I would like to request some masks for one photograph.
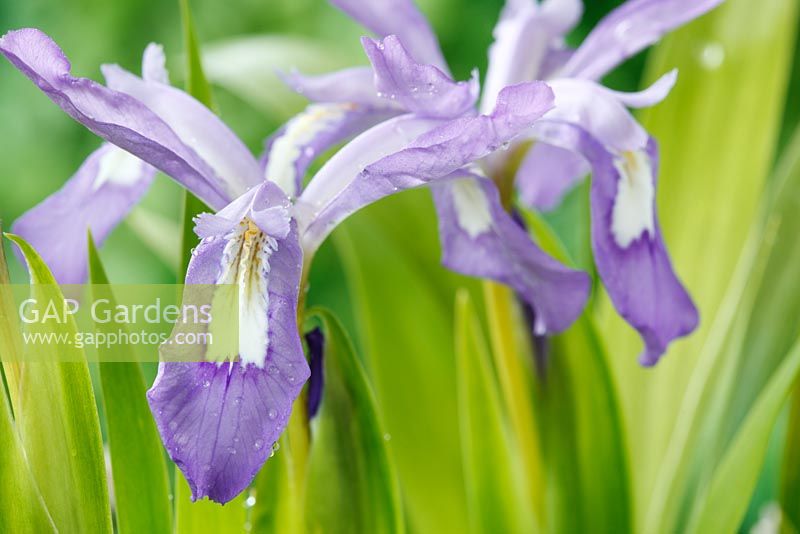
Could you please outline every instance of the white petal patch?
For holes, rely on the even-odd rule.
[[[142,167],[144,164],[140,159],[126,151],[112,145],[107,145],[109,148],[100,160],[97,175],[93,183],[93,190],[97,190],[107,183],[110,183],[122,186],[131,186],[137,183],[142,176]]]
[[[270,268],[269,259],[278,247],[274,238],[266,235],[249,219],[245,219],[227,237],[228,241],[223,254],[222,271],[217,284],[234,284],[238,286],[239,338],[238,349],[240,361],[244,365],[251,363],[259,367],[264,367],[269,340],[269,322],[268,318],[269,302],[268,284]],[[214,302],[211,309],[218,307]],[[234,355],[222,355],[229,358]]]
[[[452,181],[451,190],[458,224],[472,239],[484,233],[491,229],[492,219],[489,204],[483,190],[477,182],[471,179]]]
[[[614,164],[620,175],[617,185],[617,190],[612,213],[612,234],[617,245],[624,249],[637,239],[646,231],[650,237],[654,236],[654,189],[652,172],[649,158],[643,151],[624,152],[621,158],[615,160]]]
[[[289,121],[283,134],[273,143],[268,156],[265,172],[265,179],[276,183],[288,196],[293,197],[299,193],[296,185],[298,180],[295,164],[302,155],[314,156],[313,149],[310,145],[318,135],[338,123],[354,106],[350,104],[312,104],[306,110]]]

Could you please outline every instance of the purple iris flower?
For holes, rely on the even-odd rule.
[[[554,105],[552,92],[543,82],[525,82],[500,89],[491,113],[479,115],[473,106],[477,97],[477,82],[456,83],[436,68],[413,63],[397,41],[364,43],[377,71],[380,91],[396,91],[394,102],[360,83],[364,70],[340,75],[349,100],[313,105],[289,122],[267,143],[265,155],[257,161],[238,138],[211,112],[187,94],[168,85],[160,48],[147,47],[142,79],[115,66],[103,67],[108,86],[70,75],[70,64],[58,46],[41,31],[26,28],[0,37],[0,51],[60,107],[107,142],[65,187],[21,219],[20,228],[56,267],[64,259],[56,247],[67,241],[71,255],[81,255],[85,225],[108,231],[140,197],[152,177],[153,168],[160,169],[205,201],[217,213],[198,216],[195,231],[201,239],[192,256],[186,277],[186,284],[235,284],[239,291],[239,353],[227,361],[162,362],[148,399],[165,446],[191,485],[193,497],[227,502],[248,486],[288,422],[291,408],[309,374],[296,322],[301,273],[326,235],[348,215],[367,204],[397,191],[427,184],[445,187],[440,209],[452,211],[459,230],[452,236],[451,256],[475,245],[499,258],[495,277],[532,296],[547,329],[563,329],[580,313],[590,285],[585,274],[566,269],[540,251],[501,208],[493,184],[468,167],[530,129]],[[372,126],[342,148],[302,187],[308,164],[326,148]],[[57,268],[60,281],[82,279],[86,266],[73,261]],[[64,211],[81,214],[77,223],[62,227]],[[485,269],[476,256],[475,270]],[[64,209],[54,212],[47,204]]]
[[[515,182],[520,202],[545,211],[557,206],[565,193],[591,171],[592,244],[598,272],[617,311],[641,334],[645,347],[639,362],[648,366],[656,363],[671,341],[695,330],[699,319],[695,306],[674,272],[659,229],[655,201],[658,153],[656,143],[625,109],[652,106],[666,97],[676,80],[676,72],[668,73],[644,92],[622,93],[605,88],[595,81],[628,58],[659,40],[665,33],[716,7],[723,0],[629,0],[602,20],[575,51],[566,47],[564,37],[581,19],[581,0],[507,0],[494,33],[495,41],[489,52],[489,65],[479,109],[489,111],[503,87],[536,79],[546,80],[555,94],[555,106],[544,118],[515,139],[511,144],[532,143],[516,173]],[[550,302],[521,286],[519,255],[512,252],[521,237],[511,227],[500,229],[496,191],[476,179],[438,185],[434,190],[446,265],[460,272],[499,280],[517,289],[534,310],[536,333],[557,331],[570,323],[548,315],[547,309],[558,304],[574,311],[579,300],[573,291]],[[399,35],[413,57],[447,70],[432,29],[411,0],[330,0],[378,36]],[[379,88],[392,104],[420,115],[442,112],[425,108],[425,99],[438,100],[436,79],[426,79],[418,67],[386,68],[403,56],[396,40],[389,38],[381,45],[367,45]],[[344,72],[309,78],[294,73],[286,78],[290,86],[317,102],[360,101],[358,84],[366,84],[369,70],[350,69],[343,85]],[[497,176],[505,171],[514,151],[496,151],[468,169],[457,171],[465,175]],[[448,101],[455,109],[460,101],[452,96]]]

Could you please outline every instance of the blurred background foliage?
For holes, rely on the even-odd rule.
[[[603,510],[602,525],[624,529],[632,524],[649,532],[668,516],[676,529],[705,526],[693,506],[704,471],[682,463],[681,448],[708,446],[708,456],[724,451],[760,390],[797,336],[796,317],[779,315],[797,311],[788,305],[769,316],[780,324],[758,323],[758,312],[731,319],[731,331],[749,332],[751,340],[726,349],[746,356],[726,371],[735,377],[713,407],[726,406],[730,416],[720,424],[721,443],[704,441],[702,418],[680,425],[686,406],[683,392],[704,387],[702,353],[714,329],[729,332],[714,323],[736,283],[735,273],[751,251],[759,248],[769,209],[776,206],[790,214],[798,196],[796,160],[785,155],[781,172],[773,172],[777,159],[789,149],[800,118],[800,56],[796,35],[798,12],[795,0],[730,0],[723,9],[668,38],[665,43],[626,62],[605,80],[613,88],[632,90],[674,66],[681,69],[678,87],[668,101],[641,117],[664,147],[659,210],[677,270],[700,300],[704,328],[689,341],[679,343],[654,371],[636,368],[637,342],[600,293],[594,302],[598,328],[582,320],[572,335],[554,341],[554,356],[564,362],[539,396],[538,419],[563,428],[562,435],[545,437],[544,457],[565,487],[553,487],[547,506],[562,507],[560,531],[591,528],[568,513],[581,502],[587,514]],[[469,410],[484,410],[485,420],[500,427],[501,394],[480,378],[480,371],[491,368],[482,331],[489,326],[470,315],[485,307],[479,284],[441,269],[433,209],[427,192],[416,191],[390,198],[359,213],[337,231],[315,258],[309,301],[333,309],[354,342],[376,397],[388,449],[398,474],[408,529],[417,532],[465,532],[478,501],[505,517],[504,502],[486,503],[487,487],[519,484],[519,473],[464,471],[465,466],[480,464],[479,432],[464,417],[464,404],[485,398]],[[362,30],[323,0],[193,0],[192,9],[221,115],[257,154],[265,137],[305,104],[302,99],[281,88],[275,68],[321,72],[366,61],[358,43]],[[41,27],[65,49],[77,74],[99,79],[99,64],[112,61],[137,72],[144,47],[151,41],[164,43],[174,84],[182,83],[182,44],[178,3],[160,0],[0,0],[0,31],[25,26]],[[100,141],[68,118],[6,62],[0,62],[0,215],[4,226],[59,187]],[[100,252],[110,280],[117,283],[171,283],[176,280],[181,193],[177,187],[162,175],[133,216],[112,234]],[[455,76],[464,79],[475,66],[485,73],[487,49],[503,0],[424,0],[419,3],[436,30]],[[581,441],[587,401],[609,406],[593,438],[620,424],[629,460],[612,455],[607,471],[580,470],[556,450],[571,442],[577,456],[603,444]],[[544,217],[577,265],[589,269],[587,187],[578,187],[559,210]],[[748,530],[778,497],[790,412],[785,407],[769,440],[767,458],[741,530]],[[592,0],[570,40],[577,44],[603,15],[622,2],[617,0]],[[741,293],[755,302],[795,286],[741,282]],[[608,382],[616,390],[621,413],[617,422],[613,398],[589,396],[577,387]],[[612,501],[626,482],[627,467],[631,494],[617,513],[603,506],[602,494]],[[559,394],[574,396],[574,421],[564,421]],[[780,279],[781,256],[765,249],[764,262]],[[13,258],[10,263],[12,281],[27,281],[25,270]],[[262,57],[237,56],[238,47],[261,47]],[[730,396],[731,383],[755,390],[750,395]],[[505,518],[515,525],[529,525],[530,516]],[[616,475],[587,483],[579,477]],[[685,486],[672,484],[686,468]],[[514,447],[498,457],[518,458]],[[800,295],[789,294],[788,303],[800,304]],[[154,373],[152,366],[144,369],[148,385]],[[654,504],[648,498],[654,493],[665,497]],[[784,192],[774,206],[765,201]],[[461,345],[454,343],[454,331],[461,332]],[[603,376],[606,358],[612,375]]]

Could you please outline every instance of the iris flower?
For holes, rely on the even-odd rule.
[[[67,113],[106,141],[65,187],[22,218],[17,226],[57,267],[66,255],[82,256],[85,225],[108,232],[143,193],[156,167],[187,188],[217,212],[197,217],[195,230],[201,241],[193,253],[186,276],[186,284],[235,284],[239,291],[239,354],[227,361],[162,362],[148,399],[166,449],[189,481],[193,497],[227,502],[246,488],[270,454],[271,448],[286,426],[293,403],[309,375],[296,321],[302,274],[317,247],[338,222],[361,207],[396,191],[429,184],[462,183],[471,163],[488,156],[531,128],[553,105],[553,93],[543,82],[524,82],[500,89],[492,112],[479,115],[473,106],[478,93],[476,81],[457,83],[435,68],[411,63],[399,42],[365,43],[379,79],[379,90],[355,83],[352,90],[373,97],[312,107],[285,125],[268,143],[266,152],[259,162],[216,116],[189,95],[168,85],[161,48],[151,45],[145,53],[142,78],[114,66],[103,66],[107,86],[70,75],[70,64],[57,44],[39,30],[23,29],[0,37],[0,51]],[[491,182],[468,173],[480,189],[452,187],[439,209],[450,209],[458,229],[450,255],[475,244],[505,260],[497,277],[530,292],[549,328],[564,328],[579,314],[588,293],[588,276],[565,268],[541,252],[500,206]],[[344,146],[302,187],[308,165],[324,149],[371,124],[375,125]],[[72,260],[57,269],[59,280],[79,280],[86,265]],[[378,94],[387,84],[402,97],[403,106],[386,106]]]
[[[673,340],[692,332],[698,324],[698,311],[674,272],[659,229],[655,203],[658,154],[656,143],[626,109],[652,106],[666,97],[676,80],[676,72],[669,72],[644,92],[623,93],[607,89],[596,81],[629,57],[658,41],[664,34],[717,6],[723,0],[629,0],[602,20],[575,51],[566,47],[564,37],[581,19],[581,0],[507,0],[494,33],[495,41],[489,51],[489,64],[479,108],[486,113],[503,87],[536,79],[545,80],[555,93],[555,106],[543,119],[514,139],[508,151],[497,151],[458,173],[474,178],[434,187],[445,264],[465,274],[496,279],[515,288],[534,310],[536,334],[558,332],[570,323],[582,306],[579,280],[573,277],[573,289],[558,296],[535,294],[519,265],[520,256],[508,251],[516,247],[517,232],[499,222],[497,191],[476,177],[482,174],[502,181],[519,149],[527,151],[513,178],[521,203],[545,211],[557,206],[564,194],[591,170],[591,240],[598,272],[618,313],[639,332],[645,345],[639,361],[644,365],[654,365]],[[448,72],[435,35],[411,0],[330,0],[373,33],[386,38],[383,43],[365,42],[384,101],[377,103],[369,88],[370,69],[354,69],[313,77],[293,73],[285,77],[289,86],[320,104],[348,102],[385,109],[400,108],[418,115],[433,117],[447,109],[455,110],[464,100],[463,94],[448,98],[449,108],[443,108],[436,80]],[[421,68],[413,59],[432,64]]]

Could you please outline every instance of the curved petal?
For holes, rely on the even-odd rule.
[[[541,122],[535,128],[537,136],[563,148],[583,154],[592,166],[591,202],[592,206],[592,245],[599,274],[615,307],[622,317],[639,332],[646,346],[639,360],[644,366],[654,365],[673,340],[691,333],[699,322],[698,312],[686,290],[677,277],[671,264],[657,221],[655,195],[657,168],[657,151],[654,141],[649,142],[646,150],[638,154],[614,155],[580,129],[570,125]]]
[[[366,28],[380,37],[385,37],[389,35],[397,35],[418,62],[436,66],[448,73],[447,65],[441,52],[438,41],[425,17],[418,9],[412,0],[329,0],[332,4],[346,13]]]
[[[398,113],[388,108],[378,109],[345,103],[329,103],[327,104],[312,104],[285,124],[281,129],[268,139],[261,160],[264,179],[276,183],[289,197],[297,197],[302,191],[303,180],[309,165],[332,146],[364,131]]]
[[[675,69],[663,75],[650,86],[642,91],[634,92],[623,92],[611,90],[601,86],[608,94],[613,95],[620,102],[624,105],[631,108],[644,108],[652,106],[664,100],[669,94],[677,81],[678,73],[678,69]]]
[[[595,27],[558,75],[562,77],[573,77],[591,79],[599,79],[625,60],[658,41],[662,36],[676,28],[702,15],[721,4],[724,0],[630,0],[610,13]]]
[[[567,122],[584,129],[606,146],[618,151],[643,149],[647,144],[649,137],[643,127],[639,124],[613,92],[592,81],[577,79],[556,79],[548,82],[555,95],[555,108],[546,115],[545,120]]]
[[[564,195],[569,191],[587,175],[590,168],[583,157],[568,150],[542,142],[537,142],[530,150],[518,169],[515,182],[519,193],[521,202],[526,205],[544,211],[550,211],[559,205]]]
[[[101,68],[110,89],[127,94],[143,103],[173,130],[185,145],[190,147],[213,169],[219,185],[232,198],[237,197],[249,188],[259,184],[261,179],[257,161],[238,137],[211,111],[185,92],[159,82],[146,81],[128,72],[116,65],[103,65]]]
[[[293,90],[313,102],[326,103],[338,103],[359,104],[371,107],[397,107],[390,102],[379,96],[375,87],[373,70],[369,67],[355,67],[320,75],[304,75],[295,71],[280,75],[284,82]]]
[[[304,244],[312,248],[318,245],[339,222],[362,207],[398,191],[422,186],[447,176],[465,165],[478,160],[501,148],[519,134],[532,126],[552,105],[552,93],[543,82],[531,82],[505,88],[500,94],[493,114],[452,120],[427,131],[401,149],[363,168],[347,182],[339,182],[335,196],[327,198],[325,204],[318,204],[304,238]],[[361,139],[369,139],[376,133],[370,130]]]
[[[302,254],[297,241],[297,231],[294,227],[287,238],[277,242],[277,248],[270,258],[269,281],[269,336],[264,365],[233,363],[193,362],[161,362],[157,377],[147,396],[165,447],[189,482],[194,500],[206,497],[221,503],[229,501],[245,489],[270,455],[274,444],[286,427],[292,406],[309,374],[296,324],[297,301]],[[214,284],[220,275],[225,243],[221,238],[202,241],[192,259],[186,279],[187,284]]]
[[[166,59],[162,45],[154,43],[150,43],[145,49],[143,56],[142,73],[143,80],[169,85],[169,75],[166,66]]]
[[[438,217],[444,265],[453,270],[467,275],[491,279],[510,286],[534,309],[536,320],[535,333],[539,335],[563,331],[573,323],[581,313],[589,296],[591,280],[588,274],[565,267],[544,253],[502,207],[497,190],[490,180],[473,177],[465,177],[435,185],[433,191]]]
[[[562,40],[563,36],[571,30],[580,19],[584,7],[580,0],[548,0],[541,5],[531,0],[520,1],[507,1],[498,22],[493,31],[494,42],[489,49],[489,64],[484,85],[483,99],[484,105],[491,106],[502,88],[516,83],[546,78],[542,74],[545,69],[552,70],[551,52]]]
[[[375,86],[380,94],[391,101],[397,101],[404,109],[421,116],[435,118],[453,118],[463,115],[472,109],[478,97],[479,86],[476,72],[469,82],[456,82],[436,67],[415,62],[395,35],[391,35],[378,42],[366,37],[362,38],[362,44],[375,72]]]
[[[314,176],[295,204],[295,217],[301,230],[305,250],[313,250],[327,233],[317,219],[322,211],[370,164],[405,148],[417,137],[443,123],[443,121],[419,118],[413,115],[403,115],[377,125],[355,138],[330,158]]]
[[[80,284],[85,282],[87,273],[87,229],[91,231],[97,244],[101,244],[109,234],[122,220],[147,191],[156,172],[154,168],[135,157],[110,144],[104,144],[90,155],[75,174],[62,188],[22,215],[12,226],[12,231],[26,239],[40,254],[52,271],[57,281],[62,284]]]
[[[133,154],[173,177],[213,208],[220,209],[231,197],[220,185],[215,173],[190,147],[183,143],[169,126],[142,103],[128,95],[112,90],[85,78],[75,78],[70,75],[70,64],[59,47],[46,34],[34,29],[24,29],[7,33],[0,40],[0,51],[22,72],[69,115],[99,136]]]

